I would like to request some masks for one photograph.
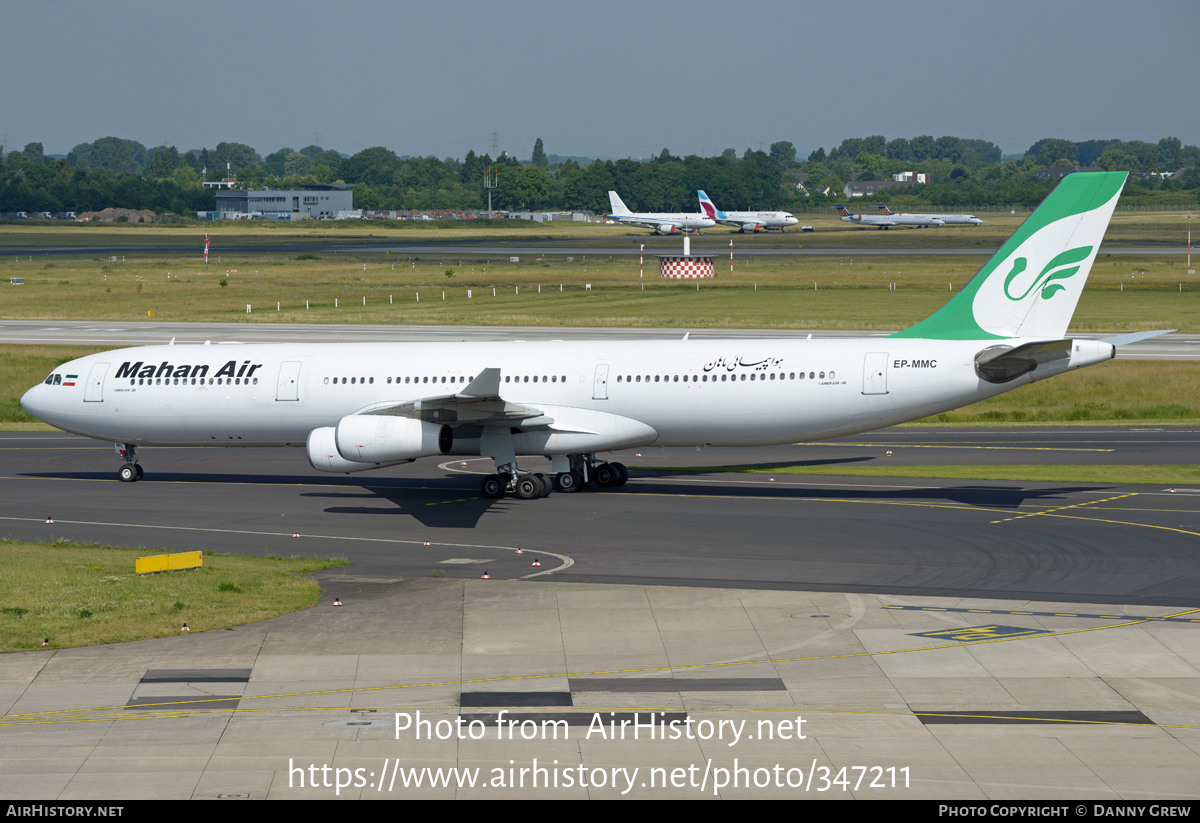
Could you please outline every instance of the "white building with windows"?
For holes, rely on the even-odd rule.
[[[296,190],[229,190],[216,192],[216,213],[221,214],[240,214],[260,216],[266,219],[286,220],[301,219],[336,219],[340,213],[354,212],[352,184],[310,184]]]

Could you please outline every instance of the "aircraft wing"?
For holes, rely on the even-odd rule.
[[[500,396],[500,368],[486,368],[470,383],[454,394],[438,395],[400,403],[381,403],[360,410],[357,414],[408,417],[426,422],[451,426],[462,425],[518,425],[524,428],[550,425],[554,422],[541,409],[507,401]]]
[[[976,370],[980,377],[989,382],[998,383],[1008,382],[1036,369],[1038,365],[1069,358],[1073,341],[1069,339],[1030,342],[1014,347],[1000,345],[985,349],[976,356]]]

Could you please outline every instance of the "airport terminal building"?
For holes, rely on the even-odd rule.
[[[220,215],[249,215],[278,220],[305,219],[332,219],[353,210],[352,184],[309,184],[295,190],[225,190],[216,192],[216,212]]]

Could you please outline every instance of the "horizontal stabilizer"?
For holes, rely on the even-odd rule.
[[[1036,369],[1038,365],[1060,360],[1069,359],[1071,353],[1072,339],[1061,339],[1060,340],[1042,341],[1024,344],[1016,347],[996,346],[985,349],[978,354],[975,359],[977,374],[983,379],[992,383],[1001,383],[1008,382]]]
[[[1176,331],[1174,328],[1170,330],[1159,330],[1129,333],[1105,338],[1101,341],[1118,347],[1134,343]]]

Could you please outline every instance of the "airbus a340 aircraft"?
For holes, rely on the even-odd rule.
[[[841,216],[840,220],[864,226],[872,226],[881,229],[889,229],[894,226],[913,226],[921,228],[942,226],[943,222],[930,215],[883,214],[872,214],[850,213],[844,205],[833,206]]]
[[[610,202],[613,213],[607,217],[620,223],[653,229],[655,234],[670,234],[678,232],[698,231],[703,228],[709,228],[716,225],[715,221],[700,213],[635,213],[629,210],[615,191],[609,191]]]
[[[767,230],[777,230],[781,232],[788,226],[797,225],[798,219],[790,213],[779,211],[743,211],[725,212],[717,209],[704,191],[700,190],[698,194],[702,210],[708,217],[721,224],[737,227],[739,232]]]
[[[481,455],[493,458],[496,471],[481,482],[484,496],[538,497],[550,492],[550,479],[518,468],[517,456],[549,457],[559,491],[619,485],[627,478],[625,467],[596,458],[599,452],[652,445],[766,445],[818,440],[884,427],[953,409],[1047,377],[1111,359],[1117,346],[1162,332],[1135,333],[1098,341],[1067,338],[1066,330],[1123,185],[1125,173],[1069,174],[966,286],[934,315],[888,338],[634,341],[171,345],[117,350],[81,358],[58,368],[20,400],[28,412],[60,429],[117,444],[123,481],[140,479],[139,452],[143,446],[302,446],[313,468],[328,472],[356,472],[439,455]]]
[[[981,225],[983,221],[974,215],[966,214],[929,214],[893,213],[886,204],[878,204],[877,206],[882,216],[930,218],[938,220],[947,225]]]

